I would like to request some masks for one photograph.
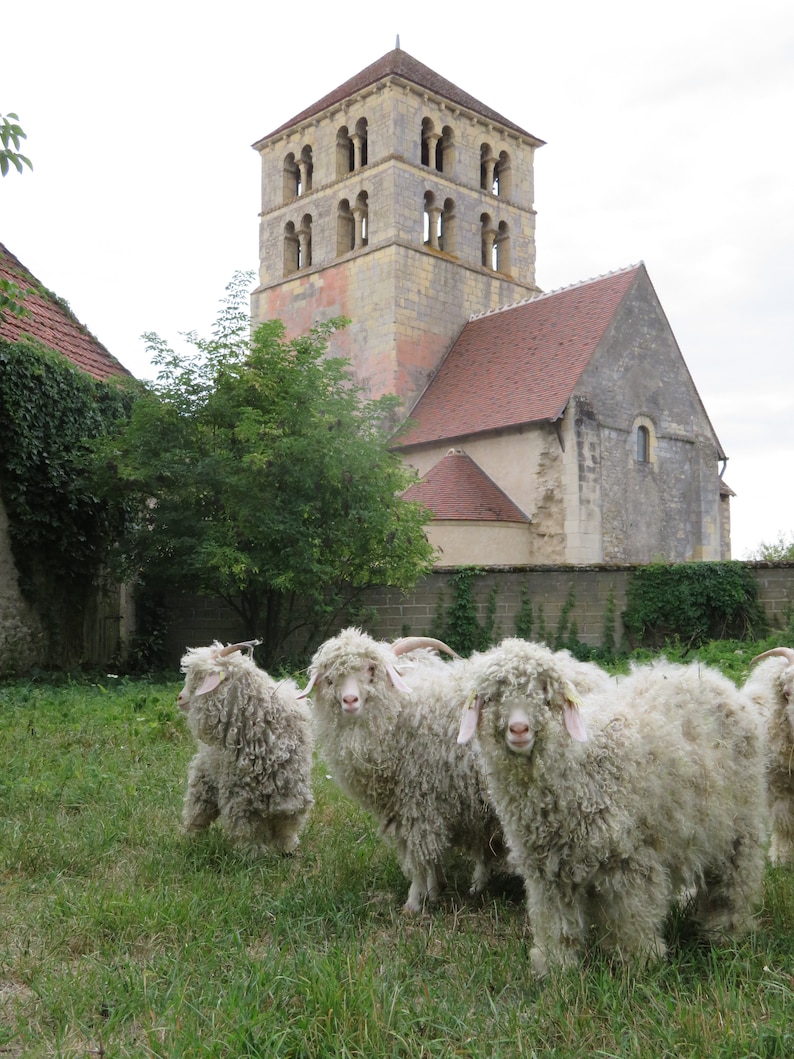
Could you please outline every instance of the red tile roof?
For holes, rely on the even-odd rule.
[[[452,103],[531,139],[538,146],[542,146],[544,142],[481,102],[399,48],[389,52],[325,96],[256,142],[253,148],[259,148],[265,141],[289,128],[293,127],[346,100],[379,81],[394,77],[402,79],[442,97]]]
[[[470,318],[410,414],[413,425],[394,442],[397,449],[541,421],[553,421],[560,417],[583,370],[591,359],[623,299],[645,265],[639,264],[613,273]]]
[[[516,522],[530,522],[528,518],[479,466],[465,452],[452,449],[430,469],[421,481],[413,485],[402,495],[405,500],[419,501],[433,512],[435,520],[462,520]]]
[[[25,292],[23,303],[30,315],[20,317],[6,311],[4,319],[0,321],[0,338],[10,342],[17,342],[29,337],[64,355],[80,369],[98,380],[132,375],[77,319],[67,305],[45,288],[4,245],[0,242],[0,277],[14,282]]]

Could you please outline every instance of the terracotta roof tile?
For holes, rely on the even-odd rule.
[[[0,338],[12,343],[30,337],[63,354],[79,368],[97,380],[104,380],[117,376],[131,376],[130,372],[80,323],[68,307],[45,288],[4,245],[0,242],[0,277],[14,282],[26,292],[23,304],[30,314],[21,318],[7,311],[0,323]]]
[[[310,106],[256,142],[253,146],[257,148],[270,138],[317,115],[323,111],[344,101],[379,81],[394,77],[403,79],[444,98],[454,104],[531,139],[540,147],[544,142],[481,102],[399,48],[395,48]]]
[[[628,290],[644,265],[640,264],[613,273],[470,318],[410,414],[412,425],[394,444],[398,448],[449,439],[546,420],[553,421],[562,414],[577,381],[590,360]]]
[[[432,511],[435,519],[516,522],[530,522],[528,518],[479,466],[465,453],[460,450],[451,450],[440,461],[431,468],[421,481],[411,486],[402,496],[407,500],[419,501]]]

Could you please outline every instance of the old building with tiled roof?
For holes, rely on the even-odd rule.
[[[331,353],[350,359],[356,379],[369,395],[397,394],[410,424],[396,437],[395,448],[422,476],[408,497],[419,498],[435,513],[428,532],[439,548],[439,564],[608,563],[718,559],[730,557],[729,491],[720,478],[726,459],[643,263],[546,294],[536,285],[534,159],[542,141],[397,47],[253,144],[261,156],[260,274],[251,302],[255,320],[281,318],[290,338],[333,316],[347,316],[351,323],[332,338]]]
[[[18,481],[4,459],[0,459],[0,675],[7,676],[27,671],[30,667],[89,663],[100,666],[123,657],[134,627],[134,599],[126,586],[105,584],[94,586],[96,571],[86,570],[78,593],[72,583],[66,592],[46,562],[50,549],[46,543],[31,547],[25,539],[24,548],[31,562],[23,589],[13,542],[23,540],[5,489],[12,481],[11,496],[27,495],[30,483]],[[61,362],[80,388],[84,380],[75,373],[84,373],[99,384],[131,375],[126,368],[86,329],[62,299],[49,290],[0,242],[0,277],[24,311],[19,314],[7,303],[0,313],[0,357],[5,365],[34,360],[42,347],[56,356],[37,357],[40,376]],[[30,490],[32,506],[56,503],[59,485],[38,479]],[[61,452],[54,457],[44,442],[35,447],[42,465],[64,467]],[[59,428],[39,411],[33,422],[34,429],[46,425]],[[0,421],[1,437],[6,440],[12,437],[5,416]],[[57,387],[42,392],[63,394],[64,390]],[[75,525],[79,525],[79,513],[72,508]],[[5,378],[0,378],[0,387],[6,385]],[[35,469],[35,460],[26,461]]]
[[[531,518],[526,534],[505,544],[500,553],[503,563],[649,562],[661,557],[676,561],[724,558],[726,495],[718,473],[726,459],[643,264],[469,319],[411,413],[410,425],[398,440],[401,453],[423,475],[430,475],[452,442],[463,449]],[[445,554],[461,555],[447,545]],[[433,538],[444,548],[444,535]]]
[[[106,380],[115,376],[129,376],[130,372],[80,323],[63,300],[45,288],[37,278],[0,242],[0,278],[13,282],[23,293],[24,316],[6,312],[0,322],[0,339],[13,343],[32,340],[64,355],[78,368],[98,380]]]

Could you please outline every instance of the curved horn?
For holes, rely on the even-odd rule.
[[[391,647],[394,654],[398,656],[405,653],[421,648],[432,648],[438,651],[443,651],[456,658],[461,656],[447,645],[438,639],[427,637],[404,637],[392,643]]]
[[[217,653],[217,658],[225,657],[237,651],[240,651],[247,648],[251,650],[262,642],[259,638],[254,640],[246,641],[228,645],[220,649]]]
[[[779,656],[785,657],[790,664],[794,664],[794,649],[783,647],[776,647],[756,656],[752,659],[750,664],[753,665],[757,662],[768,657]]]

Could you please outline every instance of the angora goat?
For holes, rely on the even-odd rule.
[[[244,652],[259,641],[223,646],[219,643],[188,650],[180,662],[187,681],[177,700],[200,747],[189,766],[188,785],[183,808],[183,823],[186,831],[204,831],[217,817],[232,842],[257,854],[269,847],[287,854],[299,846],[299,836],[314,802],[311,787],[313,740],[309,712],[297,698],[297,685],[288,681],[277,683]]]
[[[581,712],[573,687],[552,652],[540,645],[508,639],[472,664],[470,705],[462,720],[459,740],[466,742],[477,732],[487,769],[492,799],[502,822],[514,866],[524,878],[529,917],[535,940],[530,959],[534,973],[541,976],[549,967],[576,964],[591,934],[603,948],[625,961],[664,956],[663,926],[682,889],[693,893],[693,918],[712,935],[725,936],[748,930],[763,881],[765,828],[763,736],[752,707],[727,678],[704,667],[659,663],[637,669],[618,683],[586,694]]]
[[[454,847],[470,855],[475,865],[471,892],[480,892],[505,851],[500,825],[488,802],[476,755],[470,748],[457,746],[455,739],[463,700],[460,680],[467,663],[459,659],[448,664],[424,648],[433,647],[453,653],[439,641],[411,637],[390,645],[350,627],[319,647],[309,667],[310,681],[303,694],[313,691],[315,726],[321,751],[338,784],[350,797],[376,817],[382,837],[394,847],[410,887],[403,911],[416,912],[435,900],[444,883],[443,863]]]
[[[742,689],[753,701],[759,710],[766,728],[768,754],[767,781],[771,819],[771,842],[769,852],[770,861],[774,864],[790,863],[794,858],[794,649],[779,647],[756,656],[751,664],[761,663],[750,674]]]

